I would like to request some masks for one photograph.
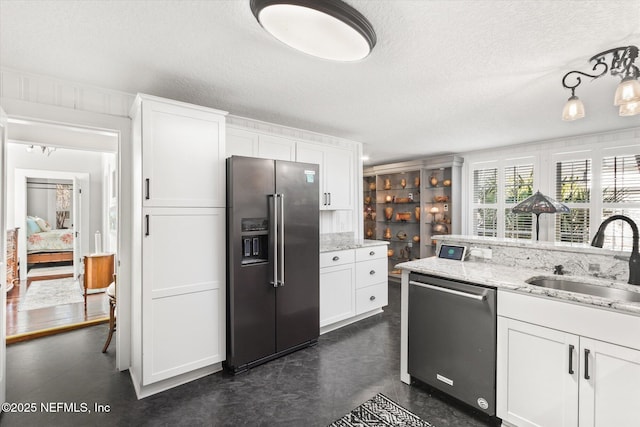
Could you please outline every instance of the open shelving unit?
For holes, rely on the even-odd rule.
[[[401,271],[395,267],[399,263],[435,255],[435,246],[433,237],[439,234],[459,234],[461,217],[460,207],[461,169],[463,158],[456,156],[443,156],[437,158],[369,167],[364,169],[363,193],[364,237],[370,239],[388,241],[388,269],[390,279],[399,280]]]

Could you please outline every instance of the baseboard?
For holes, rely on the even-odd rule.
[[[320,328],[320,335],[327,333],[340,328],[359,321],[372,316],[383,312],[382,307],[374,310],[340,321],[325,326]]]
[[[217,363],[212,365],[195,370],[191,372],[187,373],[151,384],[145,386],[141,385],[133,371],[129,369],[130,374],[137,397],[139,400],[153,395],[190,382],[222,370],[222,363]]]

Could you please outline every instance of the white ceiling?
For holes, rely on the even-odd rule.
[[[560,85],[563,75],[570,70],[590,71],[589,58],[599,52],[619,46],[640,45],[640,0],[580,1],[537,0],[457,1],[403,0],[347,0],[371,21],[379,39],[370,57],[356,63],[335,63],[310,57],[287,48],[262,30],[249,9],[249,0],[185,1],[167,0],[143,1],[22,1],[0,0],[0,66],[133,93],[142,92],[226,110],[238,115],[360,141],[371,158],[369,164],[514,144],[640,126],[640,116],[620,118],[612,100],[619,78],[610,76],[583,83],[576,91],[586,106],[586,118],[572,123],[560,120],[562,106],[571,93]]]

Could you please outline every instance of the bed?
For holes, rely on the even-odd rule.
[[[74,243],[73,230],[65,229],[55,229],[46,231],[34,232],[27,237],[27,263],[30,264],[73,261],[73,249]]]

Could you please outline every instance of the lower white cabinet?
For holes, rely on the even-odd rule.
[[[151,208],[145,210],[145,228],[142,249],[145,255],[142,264],[143,285],[142,294],[142,343],[144,350],[142,356],[142,384],[147,385],[221,362],[226,358],[225,337],[225,256],[224,239],[219,238],[225,227],[225,212],[223,208],[194,209],[180,208]]]
[[[343,326],[353,321],[359,320],[358,316],[373,312],[388,304],[386,245],[329,252],[320,253],[320,328],[343,322],[338,326]]]
[[[540,315],[550,317],[543,326],[498,315],[497,382],[497,416],[507,424],[522,427],[536,426],[553,427],[559,426],[566,427],[628,427],[640,425],[640,350],[583,336],[590,329],[588,324],[575,329],[586,328],[578,334],[547,327],[554,322],[554,309]],[[605,323],[609,327],[625,327],[624,317],[633,322],[638,322],[636,316],[605,312],[601,319],[592,318],[594,322]],[[558,321],[558,327],[573,329],[573,322]],[[540,298],[530,297],[537,306],[530,309],[535,310],[544,306]],[[578,315],[580,310],[605,311],[596,308],[578,307]],[[569,309],[576,310],[576,305],[564,303]],[[602,329],[595,326],[593,333],[598,335]]]
[[[502,317],[498,317],[497,379],[497,416],[519,427],[538,426],[552,427],[557,426],[578,426],[578,365],[577,354],[579,346],[578,337],[563,332]],[[573,374],[569,373],[569,350],[571,345],[574,349],[573,360]]]
[[[326,267],[320,269],[320,305],[319,309],[320,315],[320,328],[328,325],[355,316],[355,296],[354,292],[355,280],[355,268],[353,262],[348,264]]]

